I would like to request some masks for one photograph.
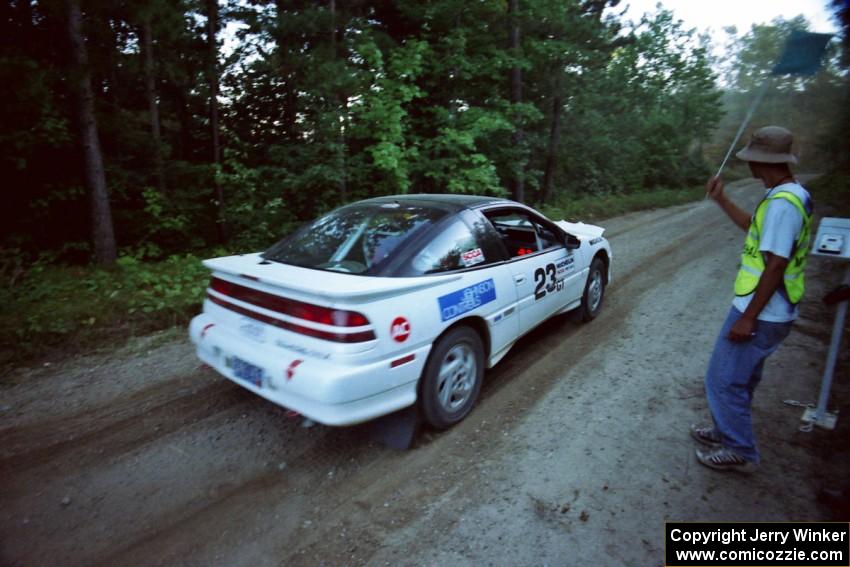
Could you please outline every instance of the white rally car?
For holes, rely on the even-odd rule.
[[[497,364],[520,337],[555,314],[577,309],[584,320],[593,319],[600,310],[606,285],[611,281],[611,248],[600,227],[580,223],[552,222],[529,207],[501,198],[449,195],[408,195],[371,199],[344,206],[306,225],[265,252],[210,259],[203,263],[213,272],[202,313],[192,320],[189,331],[200,359],[234,382],[271,401],[326,425],[354,425],[417,404],[423,418],[435,428],[448,428],[468,415],[480,391],[485,368]]]

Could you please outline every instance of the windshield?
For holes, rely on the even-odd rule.
[[[393,203],[371,203],[367,204],[355,204],[338,209],[300,229],[295,233],[276,244],[262,256],[267,259],[293,265],[324,270],[358,274],[364,273],[388,258],[400,245],[436,222],[447,214],[445,210],[417,205]]]

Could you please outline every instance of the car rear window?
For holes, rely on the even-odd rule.
[[[312,222],[270,248],[262,257],[282,263],[322,270],[359,274],[365,273],[386,260],[403,244],[447,215],[447,211],[442,208],[400,203],[361,203],[340,208]]]

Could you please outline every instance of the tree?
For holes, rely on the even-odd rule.
[[[235,248],[262,247],[304,221],[344,202],[377,195],[412,192],[488,194],[558,205],[584,193],[630,192],[689,183],[706,169],[698,150],[717,117],[717,93],[702,40],[663,13],[628,31],[606,9],[614,0],[450,0],[375,2],[328,0],[125,0],[118,3],[87,0],[85,26],[92,117],[101,143],[101,174],[110,181],[108,203],[114,216],[115,240],[134,254],[156,257],[224,242]],[[55,249],[62,259],[79,261],[88,226],[79,221],[86,206],[88,170],[76,156],[66,124],[81,113],[67,104],[72,85],[58,69],[65,55],[48,40],[66,24],[50,11],[61,2],[15,0],[0,6],[0,32],[11,40],[0,45],[0,72],[12,88],[0,95],[0,117],[8,127],[0,136],[3,177],[26,190],[10,196],[13,205],[3,215],[1,242],[34,254]],[[221,45],[221,19],[233,25],[236,41]]]
[[[215,189],[215,198],[217,213],[217,224],[219,241],[223,243],[227,240],[227,227],[223,212],[224,208],[224,194],[219,175],[221,164],[220,132],[218,99],[219,87],[218,56],[218,48],[217,35],[219,27],[219,13],[218,0],[207,0],[207,26],[208,56],[208,65],[210,125],[212,140],[212,160],[214,172],[213,181]]]
[[[546,123],[541,125],[540,134],[531,146],[533,169],[542,168],[542,179],[536,199],[539,203],[551,202],[560,181],[558,164],[561,160],[561,137],[563,117],[567,103],[574,107],[576,101],[575,94],[586,90],[592,83],[592,77],[604,74],[606,64],[613,50],[625,40],[616,37],[620,29],[618,24],[602,19],[603,10],[618,3],[600,0],[592,2],[572,3],[541,1],[534,3],[526,25],[526,51],[535,63],[528,76],[530,96],[546,117]]]
[[[522,103],[522,70],[519,61],[521,57],[520,20],[519,0],[508,0],[509,36],[509,49],[514,61],[509,71],[510,85],[510,102],[515,105]],[[524,165],[521,157],[514,165],[514,174],[511,193],[516,201],[521,202],[525,201]],[[522,148],[524,139],[524,133],[521,125],[517,123],[512,138],[512,142],[515,148]]]
[[[148,102],[151,137],[152,141],[154,168],[159,192],[165,194],[166,186],[162,150],[162,139],[161,134],[159,105],[156,87],[156,77],[154,60],[152,23],[153,15],[150,9],[144,9],[141,18],[141,56],[142,54],[145,80],[145,89]]]
[[[98,135],[88,58],[82,27],[82,17],[78,0],[65,0],[68,36],[70,41],[73,66],[71,75],[77,102],[77,109],[80,132],[84,154],[86,177],[90,195],[92,230],[95,260],[100,264],[105,265],[113,264],[117,257],[117,248],[114,233],[111,210],[106,184],[103,162]]]
[[[347,153],[346,148],[347,108],[348,100],[345,90],[340,88],[336,95],[335,100],[337,108],[335,113],[338,126],[338,144],[337,144],[339,176],[339,196],[341,201],[346,201],[348,196],[347,181]],[[329,0],[330,22],[329,33],[332,57],[335,63],[340,57],[337,38],[338,30],[336,0]],[[342,56],[343,61],[347,56],[346,52]]]
[[[826,153],[833,161],[835,169],[846,172],[850,171],[850,138],[846,135],[850,127],[850,76],[847,72],[850,68],[850,4],[845,0],[832,0],[832,7],[843,30],[841,46],[840,67],[844,70],[843,95],[838,102],[838,108],[842,109],[838,118],[835,122],[830,134],[824,141],[823,147]]]
[[[818,170],[829,166],[838,157],[830,152],[841,144],[821,144],[825,138],[842,119],[845,77],[840,68],[840,55],[835,44],[827,53],[823,67],[817,74],[810,76],[783,75],[772,76],[771,71],[779,58],[787,37],[794,31],[808,31],[809,23],[801,16],[790,20],[776,19],[768,25],[754,25],[745,33],[739,36],[733,29],[729,35],[736,54],[728,64],[729,87],[725,97],[727,115],[721,122],[712,152],[713,156],[723,155],[759,89],[766,88],[765,95],[750,121],[751,128],[772,124],[782,124],[794,133],[796,151],[801,159],[801,167]]]

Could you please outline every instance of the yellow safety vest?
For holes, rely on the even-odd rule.
[[[761,201],[757,208],[749,227],[741,258],[741,265],[735,281],[735,295],[740,296],[746,296],[754,292],[766,265],[763,254],[759,251],[760,239],[764,219],[769,202],[776,199],[784,199],[791,203],[801,213],[803,220],[803,225],[794,247],[792,254],[784,274],[784,289],[791,304],[797,304],[803,296],[804,290],[804,272],[808,255],[812,215],[796,195],[786,191],[781,191]]]

